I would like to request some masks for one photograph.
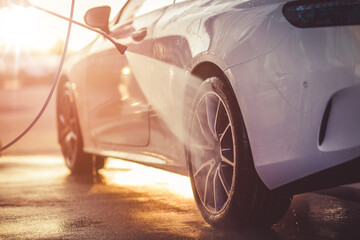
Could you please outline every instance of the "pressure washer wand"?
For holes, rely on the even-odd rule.
[[[74,20],[69,19],[69,18],[56,13],[49,10],[33,4],[31,3],[29,3],[31,7],[47,13],[62,19],[68,21],[70,21],[75,24],[85,28],[89,30],[93,31],[102,35],[112,43],[113,43],[118,50],[121,54],[124,54],[127,48],[127,46],[121,44],[116,41],[106,33],[102,31],[84,24]]]
[[[118,50],[121,54],[124,54],[127,48],[127,46],[121,44],[116,41],[106,33],[105,32],[95,28],[79,22],[46,9],[32,3],[27,0],[0,0],[0,8],[4,7],[8,7],[10,5],[16,5],[24,7],[32,7],[39,10],[57,17],[75,24],[102,35],[112,43],[113,43]]]

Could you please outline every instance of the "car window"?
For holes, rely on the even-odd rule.
[[[135,17],[140,16],[160,8],[163,7],[173,4],[174,0],[163,0],[159,1],[149,0],[130,0],[124,7],[119,16],[115,24],[120,23],[125,23],[129,21]]]
[[[173,3],[173,0],[169,0],[155,1],[154,1],[149,0],[145,1],[135,14],[135,18],[136,16],[140,16],[155,10],[160,8],[163,7],[164,7]]]

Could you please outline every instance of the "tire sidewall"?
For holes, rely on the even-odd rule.
[[[203,204],[197,192],[196,186],[192,170],[191,154],[189,150],[186,151],[188,168],[193,192],[195,200],[200,211],[205,220],[211,225],[215,227],[225,227],[230,225],[233,213],[236,203],[235,199],[237,198],[239,181],[238,175],[242,164],[239,160],[241,157],[241,149],[243,149],[241,138],[241,120],[240,111],[237,105],[237,102],[234,94],[228,83],[217,77],[212,77],[205,80],[201,85],[194,99],[191,113],[195,113],[195,111],[197,104],[206,92],[214,92],[219,95],[224,104],[224,105],[227,110],[228,116],[234,131],[233,138],[235,149],[235,169],[233,179],[234,183],[229,193],[229,197],[228,201],[223,209],[217,213],[210,213]],[[189,129],[191,129],[192,120],[194,116],[191,116],[188,123]]]

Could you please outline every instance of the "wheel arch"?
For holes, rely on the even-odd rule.
[[[235,85],[233,76],[230,71],[226,64],[218,59],[211,55],[209,57],[205,57],[201,55],[196,59],[194,64],[193,65],[193,66],[189,72],[192,76],[194,76],[203,81],[210,77],[217,77],[224,80],[227,86],[231,90],[235,97],[237,102],[240,109],[242,109],[240,105],[241,101],[239,101],[238,97],[240,97],[235,94]],[[185,95],[188,96],[192,96],[190,95]]]
[[[207,78],[212,76],[223,77],[226,75],[224,73],[219,66],[212,62],[206,61],[207,62],[202,62],[198,64],[192,69],[191,74],[192,74],[204,80]]]
[[[251,141],[246,123],[246,118],[243,114],[242,107],[247,107],[240,104],[244,102],[244,99],[238,99],[239,95],[236,95],[234,90],[235,86],[233,75],[231,74],[230,70],[226,68],[224,64],[216,59],[215,63],[210,59],[210,61],[206,61],[200,62],[195,65],[190,72],[192,76],[195,76],[203,81],[204,81],[208,78],[213,77],[217,77],[223,80],[226,85],[227,89],[231,92],[236,100],[236,104],[241,118],[244,123],[245,127],[245,133],[250,142],[250,149],[251,151]],[[195,96],[194,88],[187,88],[187,92],[185,96]],[[257,173],[255,166],[254,159],[252,159],[253,167]],[[192,99],[186,98],[185,101],[192,101]],[[188,102],[185,104],[193,104]],[[211,58],[214,58],[213,55]],[[192,105],[187,105],[190,106]]]

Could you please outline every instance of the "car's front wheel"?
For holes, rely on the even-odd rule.
[[[105,158],[100,156],[96,156],[91,154],[85,153],[83,150],[83,145],[82,136],[81,132],[74,98],[70,83],[66,82],[61,84],[58,91],[57,100],[57,120],[58,138],[61,148],[62,153],[64,157],[66,165],[74,174],[90,174],[93,169],[98,170],[104,166]]]
[[[287,212],[292,196],[268,190],[259,178],[254,168],[251,150],[244,122],[234,94],[227,82],[217,77],[212,77],[203,82],[199,89],[194,101],[192,115],[189,125],[190,131],[190,142],[187,153],[189,171],[195,199],[203,217],[210,224],[215,227],[232,228],[247,225],[269,225],[275,223]]]

